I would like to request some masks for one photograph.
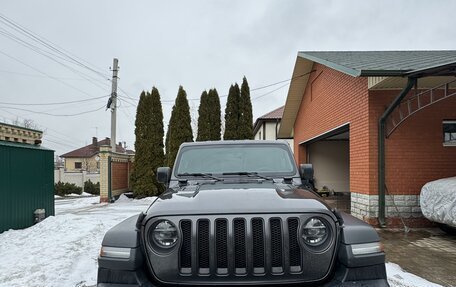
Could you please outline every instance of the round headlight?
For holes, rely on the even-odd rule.
[[[161,220],[156,224],[152,232],[152,239],[155,244],[159,247],[164,248],[169,248],[173,246],[177,242],[178,236],[178,232],[176,226],[171,222],[167,220]]]
[[[303,227],[302,232],[302,237],[307,244],[311,246],[317,246],[325,242],[326,239],[328,235],[328,231],[326,225],[320,219],[313,217],[315,218],[310,218],[305,224]]]

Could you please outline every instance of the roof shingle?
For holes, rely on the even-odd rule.
[[[283,111],[285,106],[282,106],[272,111],[267,113],[257,119],[281,119],[283,114]]]
[[[327,66],[334,69],[353,76],[398,76],[403,75],[409,72],[433,68],[434,67],[456,63],[456,50],[432,50],[430,51],[324,51],[320,52],[316,51],[307,51],[299,52],[298,56]]]

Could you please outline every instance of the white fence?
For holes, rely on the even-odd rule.
[[[90,181],[96,184],[100,181],[100,174],[98,173],[87,173],[86,171],[78,172],[65,172],[63,168],[62,169],[54,170],[54,182],[57,183],[57,182],[70,183],[74,184],[80,187],[84,187],[84,182],[89,180],[90,178]]]

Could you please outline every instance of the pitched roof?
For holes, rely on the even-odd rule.
[[[254,135],[257,132],[263,122],[271,120],[280,120],[282,117],[285,105],[280,107],[272,111],[267,113],[262,116],[258,117],[254,124],[253,133]]]
[[[282,106],[272,111],[265,114],[257,119],[281,119],[282,117],[283,111],[285,106]]]
[[[380,88],[382,82],[385,88],[402,88],[406,82],[406,77],[418,77],[441,76],[433,78],[441,78],[434,81],[441,82],[447,81],[448,76],[453,77],[456,73],[456,50],[430,50],[426,51],[324,51],[320,52],[314,51],[305,51],[299,52],[296,60],[283,114],[278,134],[278,138],[289,138],[293,136],[293,128],[303,95],[315,62],[354,77],[368,77],[379,81],[375,86]],[[420,80],[418,85],[424,81]]]
[[[71,151],[60,156],[60,157],[69,158],[89,158],[95,155],[99,152],[99,147],[102,145],[110,145],[110,138],[106,138],[97,142],[96,146],[93,143],[78,149]],[[128,150],[126,151],[123,147],[117,144],[116,147],[116,152],[120,153],[124,153],[130,151]]]
[[[355,77],[360,76],[400,76],[410,73],[456,63],[456,50],[434,50],[432,51],[345,51],[299,52],[298,56],[324,65]]]

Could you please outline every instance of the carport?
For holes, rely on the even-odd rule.
[[[388,192],[388,186],[386,180],[386,149],[387,139],[392,138],[394,132],[401,126],[407,124],[407,120],[411,119],[415,115],[438,104],[442,105],[441,101],[446,101],[455,110],[454,102],[456,93],[456,64],[454,61],[447,64],[434,67],[419,69],[406,73],[403,79],[391,78],[382,80],[377,83],[377,89],[390,86],[399,86],[397,82],[402,82],[402,87],[406,77],[407,81],[406,85],[386,109],[378,121],[378,179],[379,201],[379,223],[382,227],[386,225],[386,195]],[[442,120],[442,142],[443,148],[456,147],[456,140],[452,138],[456,133],[456,117],[446,120]],[[446,177],[452,173],[447,170],[441,176]],[[456,161],[456,151],[450,153],[445,153],[453,156]],[[426,132],[426,126],[421,126],[420,132]],[[414,142],[407,142],[403,141],[402,145],[410,145]],[[417,131],[416,128],[410,126],[408,128]],[[445,112],[442,108],[441,113],[446,116]],[[420,87],[432,87],[428,88],[420,89]],[[391,163],[393,166],[396,162]],[[423,165],[423,169],[427,168]],[[431,153],[431,158],[434,158]]]

